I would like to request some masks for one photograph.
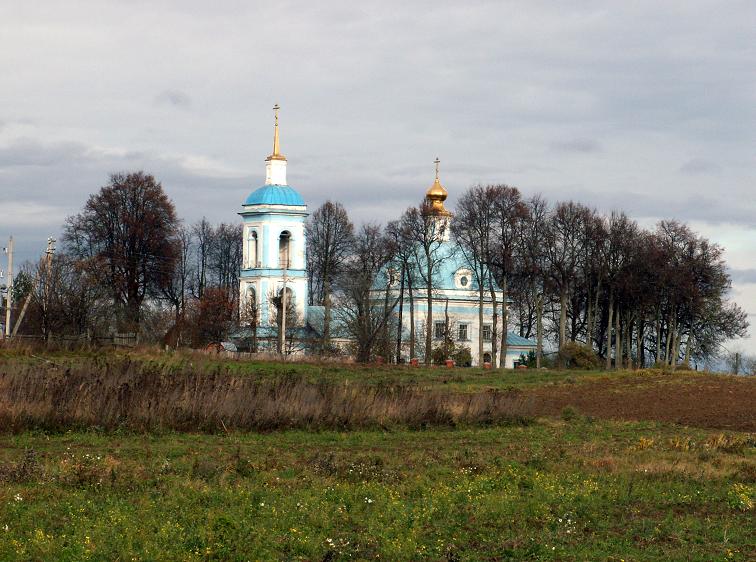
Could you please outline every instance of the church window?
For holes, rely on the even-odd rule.
[[[286,269],[291,267],[290,257],[291,234],[287,231],[283,231],[279,238],[279,268]]]
[[[469,281],[467,276],[462,276],[460,279],[460,283],[462,287],[466,287],[468,285]]]
[[[466,324],[459,324],[458,327],[458,340],[461,341],[467,341],[468,339],[468,325]]]
[[[434,323],[434,337],[437,339],[443,339],[445,334],[445,323],[443,322],[438,322],[438,321]]]
[[[483,341],[491,341],[492,339],[492,326],[487,324],[485,324],[482,328],[482,337]]]
[[[253,230],[250,234],[249,240],[248,253],[249,267],[252,268],[261,267],[258,258],[258,239],[257,232]]]

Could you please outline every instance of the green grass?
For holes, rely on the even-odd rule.
[[[0,560],[551,560],[748,560],[756,551],[754,521],[756,462],[753,436],[691,429],[653,423],[593,422],[578,415],[569,421],[544,420],[528,426],[407,431],[302,432],[206,434],[148,434],[77,432],[53,434],[34,432],[0,436]]]

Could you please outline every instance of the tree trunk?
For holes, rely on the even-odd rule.
[[[561,350],[563,346],[566,341],[566,329],[567,307],[567,292],[566,288],[563,283],[560,293],[560,321],[559,328],[559,349]]]
[[[404,263],[402,266],[400,284],[399,304],[398,319],[398,323],[396,345],[396,362],[398,365],[401,361],[401,356],[403,321],[404,291],[406,269]]]
[[[615,367],[617,370],[621,370],[623,366],[623,353],[621,331],[621,310],[618,303],[615,318]]]
[[[610,290],[608,308],[607,338],[606,351],[606,369],[611,371],[612,363],[612,335],[613,319],[614,299],[613,290]]]
[[[491,278],[489,276],[489,289],[492,300],[492,354],[491,352],[492,359],[492,367],[497,369],[498,340],[497,342],[498,332],[498,312],[497,297],[494,284]]]
[[[321,345],[321,353],[326,352],[330,346],[330,328],[331,314],[330,283],[327,273],[326,273],[323,280],[324,290],[324,316],[323,335]]]
[[[410,359],[415,358],[416,344],[416,332],[414,308],[414,298],[411,271],[407,278],[408,284],[408,292],[410,311],[410,350],[409,355]]]
[[[658,364],[661,360],[661,313],[660,308],[657,308],[656,317],[656,346],[654,351],[655,355],[655,363]]]
[[[433,353],[433,285],[431,282],[431,277],[429,273],[428,278],[428,293],[426,296],[426,305],[428,308],[425,318],[426,318],[425,325],[425,364],[429,366],[431,363],[431,356]],[[428,269],[430,273],[430,265]]]
[[[592,326],[593,302],[591,291],[589,290],[587,298],[586,323],[586,344],[593,349]]]
[[[666,328],[667,328],[665,349],[664,358],[665,365],[671,365],[671,341],[674,330],[674,323],[670,313],[670,318],[667,322]]]
[[[685,351],[685,355],[684,362],[687,368],[689,368],[690,361],[691,355],[691,349],[693,341],[693,336],[689,333],[686,340]]]
[[[641,369],[645,367],[645,357],[644,334],[643,336],[645,320],[643,316],[641,316],[638,321],[638,325],[636,334],[637,338],[636,341],[637,355],[638,359],[637,364],[638,368]]]
[[[478,346],[478,365],[482,367],[484,363],[484,343],[483,338],[484,316],[484,305],[485,287],[481,275],[479,282],[479,304],[478,319],[479,323]]]
[[[542,325],[543,303],[543,299],[542,294],[538,293],[536,296],[536,330],[537,334],[536,343],[536,368],[540,370],[541,366],[543,349],[543,329]]]
[[[673,362],[672,364],[675,369],[678,362],[680,345],[681,335],[680,330],[676,330],[676,334],[674,338],[673,353]]]
[[[665,363],[670,366],[674,364],[675,360],[673,356],[675,334],[676,330],[676,317],[673,316],[667,325],[667,333],[665,355]]]
[[[506,366],[508,347],[507,339],[508,335],[508,281],[506,277],[502,281],[502,327],[500,355],[501,357],[500,368],[505,370]]]
[[[601,276],[599,278],[596,289],[594,301],[592,308],[592,318],[590,336],[591,338],[589,343],[592,347],[594,339],[594,337],[597,342],[597,347],[600,347],[600,338],[596,337],[596,329],[598,325],[597,316],[599,309],[599,300],[601,293],[602,283]]]
[[[632,342],[633,326],[634,322],[631,314],[628,314],[625,331],[625,339],[627,350],[627,361],[626,361],[628,370],[633,370],[632,347]]]

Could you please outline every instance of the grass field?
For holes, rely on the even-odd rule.
[[[327,379],[364,393],[371,386],[393,395],[397,386],[433,396],[447,406],[462,396],[494,393],[517,396],[518,415],[451,419],[431,417],[416,428],[401,422],[349,426],[346,430],[321,423],[289,430],[241,431],[223,423],[203,432],[170,430],[163,426],[137,432],[126,423],[110,429],[38,423],[31,416],[0,433],[0,560],[752,560],[756,554],[756,444],[753,393],[756,380],[698,374],[630,373],[493,373],[469,370],[396,370],[309,365],[228,363],[192,358],[129,358],[160,362],[162,377],[188,377],[187,364],[213,375],[215,383],[238,389],[239,377],[278,382],[292,376],[317,386]],[[26,389],[14,374],[53,376],[87,386],[86,374],[74,374],[76,364],[91,369],[96,358],[64,355],[40,357],[0,356],[0,391],[18,394]],[[29,412],[37,412],[47,399],[41,392],[29,398]],[[106,395],[102,372],[93,374]],[[270,398],[292,400],[293,393]]]

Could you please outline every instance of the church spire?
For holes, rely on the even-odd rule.
[[[273,108],[275,117],[274,132],[273,150],[272,154],[268,158],[268,160],[286,160],[285,156],[280,153],[279,128],[279,122],[278,124],[280,106],[276,103]]]
[[[280,151],[278,113],[280,108],[277,103],[273,108],[275,117],[273,147],[273,153],[266,158],[266,185],[286,185],[286,170],[287,162],[286,158]]]

